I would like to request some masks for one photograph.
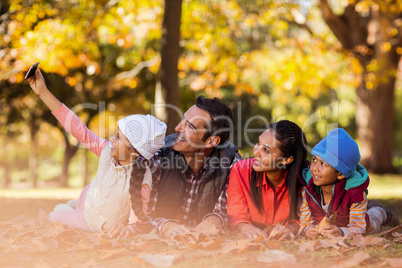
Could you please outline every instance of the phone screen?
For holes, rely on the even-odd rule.
[[[30,67],[24,78],[24,80],[25,80],[33,76],[34,76],[36,70],[40,62],[38,62],[36,63],[31,66]]]

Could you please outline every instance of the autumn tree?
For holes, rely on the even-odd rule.
[[[167,123],[168,128],[166,133],[170,134],[175,132],[174,128],[178,123],[180,116],[174,107],[179,107],[180,97],[178,79],[178,64],[180,53],[180,48],[179,44],[180,38],[180,31],[182,7],[182,0],[165,0],[165,6],[162,26],[161,47],[160,53],[161,61],[155,92],[156,116]]]
[[[320,0],[319,4],[323,18],[345,50],[351,53],[357,59],[361,66],[360,83],[357,89],[356,110],[357,136],[359,141],[363,164],[372,171],[379,173],[393,172],[392,160],[394,148],[394,135],[393,128],[395,116],[395,85],[398,66],[402,53],[402,2],[398,0],[352,1],[346,1],[346,5],[341,7],[341,11],[336,12],[327,0]]]
[[[71,143],[61,127],[54,119],[47,119],[51,115],[38,99],[29,94],[29,87],[23,80],[23,73],[32,62],[41,61],[40,67],[45,74],[49,89],[71,109],[77,105],[94,104],[94,109],[81,109],[79,113],[86,124],[103,112],[99,107],[100,102],[107,103],[113,101],[119,102],[125,107],[130,107],[129,113],[142,112],[151,104],[143,99],[151,99],[149,91],[154,88],[156,71],[143,70],[143,66],[150,67],[155,64],[157,57],[152,42],[159,37],[159,25],[155,20],[159,13],[158,3],[138,2],[134,4],[103,1],[82,0],[77,2],[37,1],[31,5],[26,1],[11,1],[6,5],[0,7],[3,14],[1,24],[3,31],[1,52],[6,56],[1,59],[0,63],[4,72],[0,78],[0,83],[9,90],[2,97],[2,118],[7,118],[8,112],[21,113],[21,109],[33,110],[32,138],[35,137],[38,127],[42,122],[50,122],[63,133],[65,147],[64,158],[60,180],[60,186],[68,186],[68,171],[71,160],[78,150],[77,144]],[[15,97],[9,84],[23,94]],[[148,16],[137,23],[144,13]],[[110,133],[102,133],[107,139]],[[23,97],[27,102],[20,102]]]

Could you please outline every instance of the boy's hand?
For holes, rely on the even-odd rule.
[[[315,237],[319,236],[319,234],[317,230],[317,226],[309,226],[308,230],[306,232],[306,236],[311,237]]]
[[[323,226],[323,235],[328,234],[330,234],[334,236],[343,236],[343,234],[342,230],[335,225],[326,225],[328,226]]]
[[[48,90],[46,86],[44,78],[39,69],[39,68],[35,71],[35,75],[30,78],[27,79],[31,87],[36,94],[39,95],[45,91],[47,91]]]

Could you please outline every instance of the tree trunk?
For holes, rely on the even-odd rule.
[[[66,149],[65,149],[61,177],[60,175],[59,183],[60,187],[68,187],[68,181],[69,175],[68,171],[71,160],[76,153],[78,149],[78,146],[71,145],[69,142],[68,138],[65,136],[64,135],[65,139]]]
[[[393,149],[393,138],[394,106],[395,76],[389,76],[385,81],[379,82],[374,89],[366,89],[364,80],[357,89],[356,106],[356,114],[357,134],[361,156],[361,162],[369,171],[376,173],[391,173],[395,171],[392,165]]]
[[[34,143],[36,142],[33,142],[32,147],[32,149],[30,153],[29,166],[30,173],[30,177],[32,180],[32,186],[33,188],[37,188],[38,174],[38,153],[37,144]]]
[[[350,2],[346,7],[343,14],[337,16],[333,13],[327,0],[320,0],[320,7],[324,20],[345,49],[349,50],[359,62],[362,67],[361,84],[357,89],[356,110],[357,138],[360,144],[361,162],[367,169],[375,173],[389,173],[395,171],[392,165],[393,149],[393,143],[394,99],[396,75],[401,56],[397,52],[397,48],[402,45],[402,34],[392,35],[390,31],[397,20],[400,20],[400,12],[394,12],[389,9],[380,8],[376,1],[372,2],[368,14],[364,15],[359,13],[355,3]],[[366,86],[371,83],[370,89]]]
[[[178,83],[178,61],[180,53],[179,40],[180,42],[180,34],[181,12],[182,0],[165,0],[165,9],[162,28],[161,49],[161,64],[156,87],[155,102],[155,115],[162,120],[166,122],[168,127],[167,132],[168,134],[175,133],[174,129],[179,121],[181,116],[178,112],[178,106],[180,101],[180,97]]]
[[[2,167],[3,165],[4,175],[4,188],[8,188],[11,182],[11,169],[9,165],[5,162],[1,163],[0,164]]]
[[[89,162],[89,158],[88,156],[89,150],[85,149],[84,150],[82,157],[82,162],[81,160],[82,166],[82,171],[83,183],[83,187],[87,186],[89,183]]]
[[[38,145],[36,141],[36,134],[38,131],[40,126],[37,123],[36,117],[32,117],[30,123],[30,129],[31,147],[29,161],[29,165],[30,177],[32,181],[32,185],[34,189],[35,188],[37,187],[38,174]]]

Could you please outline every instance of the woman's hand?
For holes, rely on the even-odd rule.
[[[118,223],[111,227],[111,228],[108,233],[109,237],[112,238],[125,238],[131,235],[137,234],[136,233],[136,228],[135,230],[134,226],[130,225],[127,226],[120,223]]]
[[[322,233],[323,235],[328,234],[335,236],[342,236],[344,235],[341,229],[339,228],[335,225],[327,225],[322,227],[323,231]]]
[[[44,78],[38,67],[35,72],[35,75],[28,79],[27,80],[29,83],[34,92],[38,95],[48,90],[46,86]]]
[[[263,232],[264,231],[259,228],[254,226],[254,225],[246,223],[241,223],[236,226],[236,229],[246,237],[251,239],[255,239],[259,237]]]

